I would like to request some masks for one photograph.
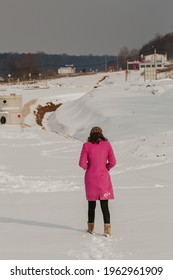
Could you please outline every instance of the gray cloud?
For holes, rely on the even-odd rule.
[[[0,7],[0,52],[6,52],[10,51],[17,52],[33,52],[42,51],[50,53],[64,53],[80,55],[81,54],[111,54],[116,55],[119,51],[121,47],[126,46],[130,49],[135,48],[139,48],[151,39],[158,33],[163,35],[172,31],[173,21],[172,13],[173,7],[173,0],[167,0],[99,0],[7,0],[1,0]]]

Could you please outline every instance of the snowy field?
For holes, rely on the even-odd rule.
[[[23,95],[23,106],[29,106],[28,110],[24,115],[24,127],[3,125],[0,127],[0,259],[71,259],[76,260],[127,259],[173,259],[173,108],[173,79],[163,79],[145,82],[138,72],[131,72],[129,79],[125,82],[124,73],[98,73],[93,75],[44,81],[39,82],[35,85],[0,85],[0,94],[14,93]],[[110,202],[111,222],[113,235],[109,238],[103,237],[103,222],[99,203],[97,202],[95,235],[91,235],[86,232],[87,218],[87,203],[85,196],[83,179],[84,171],[78,167],[78,162],[82,145],[87,138],[91,127],[97,125],[102,126],[105,135],[111,142],[117,158],[117,166],[110,171],[116,199]],[[45,114],[43,122],[43,128],[36,124],[34,112],[39,104],[44,105],[50,101],[64,104],[54,112]]]

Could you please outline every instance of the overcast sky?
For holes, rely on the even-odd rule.
[[[85,55],[89,54],[98,55],[116,55],[123,46],[127,46],[130,50],[134,48],[140,48],[158,33],[162,35],[173,31],[173,0],[0,0],[0,53],[5,52],[35,52],[42,51],[48,53],[60,54],[63,53],[79,55]]]

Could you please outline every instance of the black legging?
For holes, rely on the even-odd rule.
[[[110,224],[110,214],[108,204],[108,200],[100,200],[100,204],[103,215],[103,219],[105,224]],[[95,217],[95,211],[96,205],[96,201],[88,201],[88,222],[90,223],[94,223]]]

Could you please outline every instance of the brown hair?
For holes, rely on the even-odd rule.
[[[103,135],[102,130],[100,127],[93,127],[90,132],[90,136],[88,138],[88,142],[90,142],[94,144],[95,143],[99,144],[100,140],[104,141],[108,141],[106,137]]]

